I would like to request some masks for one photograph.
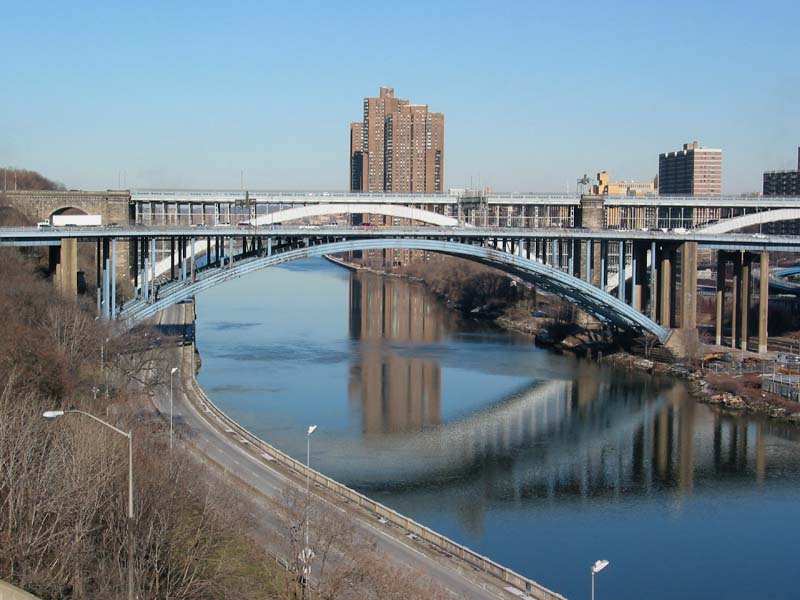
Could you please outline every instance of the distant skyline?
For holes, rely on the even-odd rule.
[[[499,191],[575,191],[578,177],[606,169],[614,180],[651,180],[658,171],[658,155],[693,140],[723,150],[723,194],[760,192],[763,171],[795,168],[800,137],[800,37],[796,32],[800,8],[794,1],[634,2],[503,3],[502,11],[487,2],[408,2],[399,11],[392,5],[363,6],[328,2],[262,3],[142,2],[131,5],[29,2],[4,6],[0,54],[4,58],[3,91],[0,95],[0,165],[35,170],[72,188],[152,187],[239,188],[242,170],[248,189],[349,189],[349,122],[361,120],[363,98],[388,85],[402,98],[420,98],[447,117],[445,188],[483,185]]]

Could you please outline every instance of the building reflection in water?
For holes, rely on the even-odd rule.
[[[418,431],[441,424],[441,369],[437,361],[403,356],[392,345],[430,344],[439,342],[443,337],[445,318],[442,306],[423,288],[401,280],[359,272],[350,277],[350,306],[349,323],[351,339],[360,341],[360,351],[354,354],[349,377],[349,396],[351,403],[360,408],[363,416],[363,432],[368,434]]]
[[[432,487],[452,491],[452,505],[474,529],[480,527],[482,504],[475,500],[521,502],[631,496],[670,493],[678,497],[724,485],[751,485],[763,482],[791,463],[800,471],[800,458],[795,450],[800,435],[789,427],[756,418],[727,414],[695,402],[682,382],[610,370],[584,361],[537,381],[532,371],[530,384],[453,422],[442,423],[442,370],[438,360],[408,357],[408,345],[443,343],[453,317],[426,289],[398,279],[357,272],[350,277],[350,338],[359,343],[349,370],[349,399],[361,414],[363,434],[376,434],[368,443],[369,462],[359,462],[359,472],[347,476],[356,487],[374,494],[389,489],[396,500],[412,502]]]

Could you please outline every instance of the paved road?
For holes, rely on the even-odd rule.
[[[180,352],[180,379],[176,375],[173,407],[174,419],[181,431],[208,458],[225,470],[246,482],[255,490],[269,498],[278,498],[287,486],[303,486],[301,482],[274,466],[239,442],[239,436],[224,431],[223,426],[207,413],[202,412],[195,406],[202,406],[202,394],[193,377],[194,361],[192,346],[187,345]],[[398,528],[390,528],[375,521],[371,522],[349,510],[356,524],[383,552],[394,560],[427,575],[455,597],[494,600],[501,598],[531,598],[515,590],[514,594],[504,588],[503,582],[476,571],[462,561],[439,554],[419,542],[407,539]],[[180,303],[164,311],[159,318],[159,324],[166,326],[182,324],[184,311],[192,311],[192,305]],[[277,532],[279,540],[286,534],[274,510],[265,510],[258,517],[263,528]],[[169,416],[169,387],[158,391],[153,399],[156,406],[165,416]],[[330,503],[328,499],[318,495],[320,500]],[[339,506],[334,506],[337,510],[346,511]],[[188,400],[192,395],[194,402]]]

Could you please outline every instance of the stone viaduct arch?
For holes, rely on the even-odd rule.
[[[652,334],[664,343],[670,331],[617,298],[580,279],[548,265],[492,248],[458,242],[407,238],[376,238],[322,243],[266,256],[254,256],[241,259],[229,267],[209,269],[199,273],[195,282],[172,282],[163,286],[156,302],[146,303],[140,299],[130,302],[119,318],[128,326],[132,326],[166,308],[200,292],[251,272],[301,259],[357,250],[388,249],[426,250],[463,258],[494,267],[534,284],[541,289],[567,300],[602,322],[640,334]]]

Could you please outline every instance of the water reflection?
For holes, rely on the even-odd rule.
[[[586,567],[600,555],[613,561],[603,586],[611,598],[790,598],[796,585],[788,565],[797,544],[800,471],[799,429],[760,418],[726,412],[693,402],[682,382],[617,371],[534,348],[529,338],[476,325],[445,309],[421,287],[400,279],[345,272],[320,260],[305,262],[235,281],[200,297],[198,337],[203,364],[199,380],[211,397],[244,426],[293,456],[305,459],[305,428],[311,414],[318,425],[311,462],[323,472],[570,597],[585,597]]]
[[[359,488],[372,493],[391,492],[394,498],[426,496],[434,489],[452,488],[473,505],[476,498],[511,502],[577,498],[617,498],[672,490],[682,494],[718,483],[747,480],[762,482],[768,477],[770,460],[786,467],[785,445],[764,441],[771,436],[794,442],[799,436],[790,428],[717,412],[694,402],[681,382],[654,379],[641,374],[615,372],[584,361],[572,361],[564,376],[534,379],[501,397],[487,400],[484,405],[448,422],[442,419],[442,362],[447,362],[429,349],[447,341],[452,332],[452,314],[425,289],[404,280],[363,273],[352,274],[349,281],[349,336],[355,345],[349,363],[348,399],[361,415],[363,437],[356,452],[368,452],[369,460],[358,460],[358,471],[339,470],[338,475]],[[477,526],[475,513],[468,511],[471,528]]]
[[[419,286],[409,286],[407,282],[366,274],[351,276],[349,290],[349,328],[351,339],[360,342],[360,351],[353,355],[349,373],[349,397],[352,404],[360,407],[363,417],[363,432],[368,434],[416,431],[441,424],[441,368],[436,360],[403,356],[393,348],[394,344],[430,344],[439,342],[443,339],[445,321],[441,305]]]

